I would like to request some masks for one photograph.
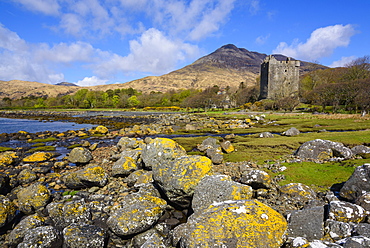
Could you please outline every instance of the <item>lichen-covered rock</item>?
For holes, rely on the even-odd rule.
[[[132,150],[132,149],[123,150],[120,155],[120,158],[127,157],[128,157],[132,158],[137,165],[141,167],[142,161],[141,155],[142,153],[142,148],[137,148]]]
[[[87,187],[97,186],[100,187],[105,186],[108,180],[108,175],[102,167],[95,165],[90,165],[92,166],[88,166],[83,169],[76,171],[77,172],[68,173],[62,177],[62,179],[66,185],[67,187],[77,189]]]
[[[133,138],[125,137],[121,137],[116,146],[121,151],[128,149],[135,149],[144,144],[143,143],[143,142],[144,141]]]
[[[295,155],[303,159],[323,159],[323,160],[332,158],[334,156],[336,157],[349,158],[353,156],[353,154],[351,150],[343,145],[342,143],[330,141],[331,140],[325,140],[317,139],[310,141],[306,142],[300,146],[298,150],[295,153]]]
[[[156,183],[160,186],[166,195],[169,199],[171,201],[181,206],[189,206],[191,198],[193,195],[195,188],[203,177],[211,173],[212,166],[212,162],[209,158],[202,156],[195,155],[193,156],[184,156],[179,158],[175,160],[170,163],[164,163],[157,166],[153,167],[153,178]]]
[[[36,183],[20,190],[17,194],[18,201],[19,205],[19,209],[26,214],[33,214],[37,210],[44,207],[49,203],[51,196],[50,192],[47,187],[39,183]]]
[[[24,158],[23,161],[26,162],[30,163],[31,162],[42,162],[47,161],[51,158],[53,157],[53,153],[47,152],[36,152]]]
[[[68,202],[64,204],[62,209],[63,213],[63,220],[65,224],[66,225],[74,223],[82,223],[91,224],[91,214],[89,205],[86,203],[84,199],[79,199],[81,200],[75,200]]]
[[[324,234],[324,207],[316,207],[312,208],[306,209],[301,210],[293,211],[288,215],[288,228],[287,232],[289,237],[303,237],[309,241],[318,240],[322,239]]]
[[[337,221],[331,220],[329,219],[325,221],[325,232],[335,241],[340,240],[347,237],[350,237],[352,232],[353,226],[348,223]]]
[[[368,213],[366,214],[370,214],[370,192],[367,192],[365,193],[360,196],[356,198],[355,203],[355,204],[360,206]]]
[[[354,155],[356,155],[370,153],[370,147],[368,147],[363,145],[360,145],[353,147],[351,150]]]
[[[153,177],[153,173],[152,171],[148,171],[148,172],[141,174],[137,179],[135,185],[134,183],[134,187],[138,187],[137,188],[142,186],[143,185],[150,184],[154,182]]]
[[[79,224],[72,224],[67,227],[63,230],[63,234],[65,246],[69,248],[80,248],[84,247],[93,248],[98,248],[105,247],[106,234],[105,230],[97,226],[84,224],[83,223]]]
[[[308,202],[308,201],[316,199],[316,194],[311,188],[306,185],[299,183],[292,183],[284,185],[280,188],[280,192],[281,194],[302,202]]]
[[[208,208],[212,204],[216,202],[223,202],[229,200],[242,200],[251,199],[253,194],[253,189],[249,186],[245,185],[232,181],[231,176],[223,175],[211,175],[203,178],[196,187],[194,191],[194,195],[192,201],[192,209],[196,212],[202,211]]]
[[[16,214],[16,212],[17,208],[16,208],[15,204],[6,197],[2,195],[0,195],[0,228],[4,226],[13,220]]]
[[[32,182],[36,180],[37,178],[36,174],[30,169],[24,169],[18,174],[17,178],[20,184],[27,184]]]
[[[297,136],[301,133],[300,132],[297,128],[293,127],[291,128],[286,131],[282,133],[282,135],[287,136]]]
[[[126,176],[130,174],[132,172],[138,169],[138,167],[134,160],[130,157],[122,157],[117,161],[116,161],[112,167],[112,176]]]
[[[120,205],[112,208],[110,216],[107,221],[107,224],[112,231],[117,235],[124,236],[130,235],[142,232],[149,229],[152,225],[156,223],[163,213],[168,202],[160,198],[149,195],[145,195],[136,193],[134,193],[124,197]]]
[[[41,226],[27,231],[22,242],[18,244],[17,248],[28,248],[32,247],[33,248],[58,248],[62,247],[63,240],[62,237],[61,233],[53,227],[51,226]]]
[[[356,225],[353,229],[353,234],[356,236],[363,236],[369,238],[370,238],[370,224],[366,223],[360,223]]]
[[[350,201],[353,201],[365,193],[370,192],[370,163],[357,167],[349,179],[347,180],[343,186],[340,191],[340,196]]]
[[[109,132],[108,128],[104,126],[100,125],[95,128],[90,130],[91,133],[96,134],[105,134]]]
[[[361,207],[357,205],[348,202],[338,201],[331,201],[329,205],[329,219],[344,222],[352,222],[357,223],[361,222],[365,219],[366,215],[365,210]]]
[[[131,247],[150,248],[168,248],[168,246],[164,245],[163,240],[163,239],[159,233],[154,229],[149,229],[149,230],[143,233],[136,235],[135,236],[131,241]]]
[[[346,239],[343,245],[344,248],[366,248],[370,247],[370,238],[365,237],[361,236],[357,236],[353,237],[350,237]]]
[[[202,141],[202,144],[198,145],[197,148],[198,150],[203,152],[209,149],[217,149],[221,146],[217,144],[217,139],[209,137],[209,138],[206,139]]]
[[[15,246],[22,242],[25,236],[29,230],[45,225],[45,219],[37,214],[32,215],[25,217],[27,218],[22,219],[18,225],[13,229],[9,235],[8,240],[8,241],[11,246]]]
[[[233,152],[234,150],[235,152],[235,149],[233,145],[232,145],[230,141],[224,141],[220,143],[222,149],[225,153],[229,153],[228,154]]]
[[[83,163],[81,164],[88,163],[93,158],[91,153],[87,148],[81,147],[76,147],[72,149],[70,153],[69,152],[68,160],[73,163]]]
[[[151,235],[140,248],[166,248],[169,247],[165,245],[161,236],[157,233],[152,235]]]
[[[273,138],[274,136],[272,133],[268,132],[263,132],[259,134],[258,137],[261,138]]]
[[[272,187],[272,183],[271,178],[265,171],[259,170],[247,170],[242,173],[242,176],[240,180],[241,183],[249,185],[254,189],[259,189],[261,188],[268,189]]]
[[[186,155],[186,150],[176,142],[170,139],[164,138],[154,138],[156,139],[151,139],[143,149],[142,154],[142,158],[146,168],[150,169],[154,169],[154,168],[159,166],[164,163],[167,163],[179,157]]]
[[[206,156],[211,159],[212,163],[216,164],[220,164],[223,163],[224,158],[222,152],[219,148],[210,148],[206,150]]]
[[[7,151],[5,152],[0,153],[0,166],[6,166],[10,165],[14,163],[16,158],[18,158],[17,154],[15,153],[17,152]]]
[[[188,222],[175,228],[174,233],[174,246],[179,245],[186,248],[209,247],[254,247],[265,248],[280,247],[284,241],[284,234],[287,228],[287,222],[283,216],[271,208],[263,204],[256,200],[242,200],[238,201],[228,201],[212,205],[203,212],[200,212],[189,217]]]

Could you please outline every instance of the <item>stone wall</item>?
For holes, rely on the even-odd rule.
[[[268,99],[277,100],[285,97],[294,96],[298,95],[299,85],[299,71],[300,61],[294,61],[289,58],[285,61],[279,61],[271,55],[266,57],[261,66],[260,93],[260,99]]]

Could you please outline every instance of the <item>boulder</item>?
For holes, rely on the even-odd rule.
[[[63,241],[61,233],[53,227],[51,226],[41,226],[28,230],[25,235],[22,242],[18,244],[17,248],[42,247],[43,248],[61,248],[62,246]]]
[[[0,196],[0,228],[11,222],[14,218],[15,217],[17,208],[16,207],[14,203],[5,196],[1,195]]]
[[[122,157],[117,161],[116,161],[112,167],[112,176],[127,176],[132,172],[137,170],[138,168],[138,167],[135,162],[131,157]]]
[[[297,128],[293,127],[289,129],[288,130],[283,132],[282,135],[291,137],[292,136],[297,136],[301,133],[300,132]]]
[[[258,137],[261,138],[273,138],[274,136],[272,133],[268,132],[263,132],[259,134]]]
[[[206,156],[211,159],[211,161],[215,164],[220,164],[222,163],[224,158],[222,153],[220,149],[218,148],[210,148],[206,150]]]
[[[293,211],[289,214],[287,218],[288,222],[288,230],[287,228],[288,237],[304,237],[307,241],[319,240],[323,238],[324,234],[324,207],[316,207],[312,208]]]
[[[191,156],[186,156],[180,157],[170,163],[163,163],[157,166],[153,167],[153,179],[160,187],[164,192],[170,201],[181,206],[185,207],[189,206],[195,188],[203,177],[211,173],[212,166],[212,162],[209,158],[202,156],[196,155]]]
[[[95,128],[89,131],[92,133],[95,134],[105,134],[109,132],[108,128],[104,126],[100,125]]]
[[[219,202],[223,202],[229,200],[242,200],[251,199],[253,194],[253,189],[249,186],[238,183],[233,181],[230,176],[224,175],[213,175],[209,176],[205,176],[199,183],[196,187],[194,191],[194,195],[192,201],[192,208],[194,212],[204,211],[206,209],[212,204]]]
[[[24,158],[23,157],[23,162],[29,163],[34,162],[43,162],[47,161],[51,158],[52,158],[54,154],[49,152],[36,152],[32,154]]]
[[[102,167],[95,165],[90,165],[92,166],[88,166],[83,169],[73,172],[68,173],[63,176],[62,179],[67,187],[75,189],[78,189],[88,187],[96,186],[100,187],[105,186],[108,180],[108,175]]]
[[[87,148],[81,147],[74,147],[69,154],[68,159],[70,162],[75,163],[79,163],[84,164],[89,162],[93,158],[91,153]]]
[[[150,139],[147,144],[143,149],[142,153],[142,157],[145,167],[149,169],[153,169],[164,164],[176,159],[177,158],[182,156],[186,156],[186,150],[176,142],[170,139],[164,138],[156,138],[154,139]]]
[[[370,147],[368,147],[363,145],[360,145],[353,147],[351,150],[354,155],[357,155],[370,153]]]
[[[18,174],[17,178],[19,183],[22,184],[27,184],[32,182],[36,180],[37,178],[36,174],[30,169],[24,169]]]
[[[65,247],[72,248],[83,248],[81,247],[98,248],[105,247],[106,234],[105,230],[97,226],[85,224],[81,223],[82,224],[74,224],[76,223],[70,225],[63,230],[64,243]]]
[[[329,219],[344,222],[352,222],[357,223],[361,222],[365,219],[366,215],[365,210],[361,207],[357,205],[348,202],[338,201],[331,201],[329,205]]]
[[[333,156],[336,157],[349,158],[353,156],[353,154],[351,150],[343,145],[342,143],[330,141],[331,140],[325,140],[317,139],[310,141],[306,142],[299,147],[299,148],[295,153],[295,155],[303,159],[323,159],[323,160],[332,158]]]
[[[311,201],[316,199],[316,194],[311,188],[306,185],[299,183],[290,183],[280,187],[280,191],[281,195],[288,196],[286,197],[292,198],[298,201],[305,202]]]
[[[202,144],[198,145],[197,148],[198,150],[203,152],[207,150],[212,148],[216,149],[220,147],[221,146],[217,144],[217,139],[209,137],[209,138],[206,139],[202,141]]]
[[[343,245],[344,248],[366,248],[370,247],[370,238],[365,237],[361,236],[357,236],[353,237],[350,237],[346,239]]]
[[[360,223],[356,225],[353,229],[353,234],[356,236],[363,236],[369,238],[370,238],[370,224],[366,223]]]
[[[258,189],[262,188],[264,189],[268,189],[272,187],[272,183],[271,178],[267,172],[260,170],[245,170],[247,171],[243,171],[242,176],[240,180],[241,183],[249,185],[254,189]]]
[[[49,203],[51,196],[50,192],[47,187],[39,183],[37,183],[24,188],[22,188],[17,194],[18,201],[19,205],[19,209],[26,214],[33,214],[37,210],[44,207]]]
[[[370,164],[364,164],[364,165],[357,167],[349,179],[348,179],[340,190],[340,196],[350,201],[353,201],[365,193],[370,193]]]
[[[0,166],[6,166],[10,165],[14,163],[16,158],[18,158],[17,154],[15,153],[17,152],[7,151],[5,152],[0,153]]]
[[[181,247],[193,248],[200,247],[259,247],[263,248],[280,247],[284,242],[284,234],[287,228],[287,222],[283,216],[268,206],[263,204],[256,200],[241,200],[237,201],[229,201],[217,203],[212,205],[207,209],[194,214],[189,217],[188,222],[179,226],[174,229],[174,246],[178,245]]]
[[[24,240],[25,235],[31,230],[38,227],[45,225],[45,219],[41,216],[37,214],[32,215],[28,216],[27,217],[21,220],[19,224],[18,223],[14,229],[13,229],[9,235],[8,240],[8,241],[10,245],[15,247]]]
[[[127,149],[135,149],[139,147],[141,145],[143,145],[143,142],[144,141],[133,138],[125,137],[121,137],[117,144],[118,145],[116,145],[119,150],[119,151],[123,151]]]
[[[353,229],[353,227],[351,224],[343,222],[332,220],[329,219],[325,221],[325,232],[335,241],[337,241],[345,238],[350,237]]]
[[[165,208],[167,204],[166,201],[160,198],[149,195],[146,195],[135,193],[125,196],[119,205],[112,208],[110,216],[107,221],[107,224],[112,231],[117,235],[121,236],[125,236],[139,233],[148,230],[151,226],[157,222],[164,212]]]
[[[133,150],[131,149],[123,150],[120,155],[120,158],[128,157],[132,158],[137,165],[141,167],[142,163],[142,157],[141,159],[142,150],[141,148],[137,148]]]
[[[361,206],[367,213],[368,215],[370,212],[370,192],[366,192],[360,196],[356,198],[355,203],[357,205]]]
[[[228,154],[234,151],[235,149],[233,145],[232,145],[230,141],[226,140],[227,141],[222,141],[220,144],[223,151]]]

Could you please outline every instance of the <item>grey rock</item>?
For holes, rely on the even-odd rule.
[[[212,204],[229,200],[240,200],[251,199],[253,194],[253,189],[249,186],[238,183],[233,181],[229,176],[225,175],[210,175],[212,176],[207,176],[202,179],[194,190],[194,194],[192,202],[192,208],[194,212],[202,211],[208,208]]]
[[[186,156],[186,150],[176,142],[172,140],[164,138],[158,138],[154,139],[151,139],[143,149],[142,153],[142,157],[145,167],[149,169],[153,169],[159,166],[164,163],[168,163],[177,158],[182,156]]]
[[[141,166],[142,164],[142,157],[141,159],[142,149],[140,148],[136,149],[133,149],[135,150],[129,149],[123,150],[120,155],[120,158],[125,157],[129,157],[133,159],[138,166]]]
[[[212,166],[212,162],[209,158],[202,156],[195,155],[191,156],[186,156],[180,157],[170,163],[164,163],[159,166],[153,167],[153,179],[160,187],[164,192],[170,201],[183,207],[188,207],[194,192],[195,188],[201,179],[205,176],[211,173]]]
[[[355,203],[357,205],[361,206],[366,211],[368,212],[366,213],[370,213],[370,192],[367,192],[365,193],[360,196],[356,198]]]
[[[223,162],[224,158],[222,153],[220,149],[214,148],[210,148],[206,150],[206,156],[211,159],[211,161],[215,164],[221,164]]]
[[[268,132],[265,132],[261,133],[257,136],[260,138],[273,138],[274,136],[272,133]]]
[[[296,156],[298,156],[303,159],[329,159],[334,156],[337,157],[345,158],[349,158],[353,156],[352,151],[341,143],[327,140],[316,139],[311,141],[306,142],[300,146],[298,150],[295,153]]]
[[[63,234],[65,246],[69,248],[80,248],[84,247],[89,248],[98,248],[105,247],[106,238],[106,234],[105,230],[99,227],[93,225],[81,224],[71,224],[63,230]]]
[[[221,147],[223,152],[228,153],[230,153],[234,151],[234,148],[230,141],[226,140],[227,141],[222,141],[220,144]]]
[[[121,151],[128,149],[134,149],[138,148],[142,141],[141,142],[134,138],[124,137],[120,138],[120,139],[117,144],[117,148]]]
[[[37,178],[36,174],[30,169],[24,169],[18,174],[17,178],[20,184],[27,184],[32,182],[36,180]]]
[[[370,224],[366,223],[360,223],[358,224],[353,228],[353,232],[354,236],[363,236],[369,238],[370,238]]]
[[[338,201],[331,201],[329,205],[329,219],[338,221],[347,222],[352,222],[357,223],[361,222],[365,219],[366,215],[365,210],[361,207],[357,205],[348,202]]]
[[[117,161],[116,161],[112,167],[112,172],[111,170],[112,176],[127,176],[132,172],[137,170],[138,168],[138,167],[135,161],[130,157],[122,157]]]
[[[36,183],[20,190],[17,194],[17,196],[19,204],[19,209],[26,214],[31,214],[35,213],[35,211],[46,206],[49,202],[51,198],[51,196],[50,192],[47,187],[39,183]]]
[[[340,192],[340,196],[350,201],[353,201],[365,193],[370,192],[370,164],[364,164],[364,165],[357,167],[351,176],[345,183],[341,189]]]
[[[139,170],[137,170],[131,173],[125,178],[124,177],[124,181],[129,185],[127,186],[133,186],[141,175],[145,174],[148,171],[141,169]]]
[[[217,139],[209,137],[209,138],[206,139],[202,141],[202,144],[198,145],[197,148],[198,150],[203,152],[207,150],[212,148],[216,149],[220,147],[221,146],[216,143],[218,142]]]
[[[288,216],[288,228],[287,232],[289,237],[304,237],[309,241],[318,240],[322,239],[324,235],[324,207],[314,207],[314,208],[299,210],[291,212]]]
[[[353,147],[351,150],[354,155],[363,154],[370,153],[370,147],[368,147],[363,145],[360,145]]]
[[[344,248],[366,248],[370,247],[370,238],[359,236],[355,236],[357,237],[349,237],[345,242],[343,245]]]
[[[68,157],[68,160],[73,163],[83,163],[81,164],[88,163],[93,158],[91,153],[87,148],[81,147],[77,147],[72,149]]]
[[[343,222],[331,220],[330,219],[325,221],[325,231],[333,240],[337,241],[347,237],[350,237],[352,233],[353,227],[351,224]]]
[[[107,224],[112,231],[117,235],[121,236],[125,236],[134,234],[142,232],[147,230],[156,223],[163,213],[167,204],[166,201],[160,198],[149,195],[145,195],[134,193],[124,197],[120,205],[112,209],[110,216],[107,221]]]
[[[306,185],[299,183],[291,183],[280,187],[280,192],[282,196],[285,196],[300,202],[308,202],[316,199],[316,194],[311,188]]]
[[[94,165],[92,165],[84,168],[75,172],[70,172],[66,174],[62,177],[63,182],[65,183],[67,187],[75,189],[78,189],[88,187],[96,186],[101,187],[105,185],[108,181],[108,176],[109,176],[102,167]]]
[[[29,230],[24,237],[23,242],[19,243],[17,247],[18,248],[31,248],[29,247],[36,248],[58,248],[62,247],[63,240],[62,237],[61,233],[53,227],[51,226],[40,226]]]
[[[8,240],[9,244],[13,246],[15,246],[22,242],[27,232],[37,227],[43,226],[45,223],[45,219],[37,214],[32,215],[25,217],[27,218],[22,219],[18,225],[13,229],[9,235]]]
[[[0,228],[4,226],[12,221],[16,215],[17,208],[16,208],[15,204],[6,197],[2,195],[0,195]]]
[[[241,183],[249,185],[254,189],[258,189],[262,188],[264,189],[268,189],[272,187],[272,183],[271,178],[267,172],[260,170],[256,170],[248,169],[250,170],[243,171],[242,176],[240,180]]]
[[[282,133],[282,135],[287,136],[297,136],[301,133],[300,132],[297,128],[293,127],[291,128],[286,131]]]

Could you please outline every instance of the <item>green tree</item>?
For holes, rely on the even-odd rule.
[[[128,101],[128,106],[131,107],[135,107],[140,104],[140,102],[137,97],[136,95],[131,95],[133,96],[129,97],[127,101]]]

